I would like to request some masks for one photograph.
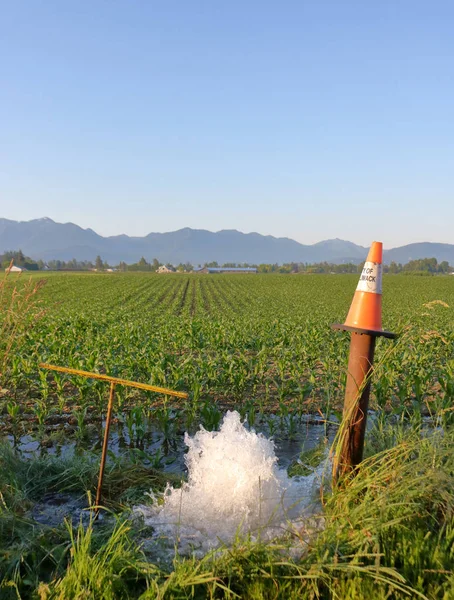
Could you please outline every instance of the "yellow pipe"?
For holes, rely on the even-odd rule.
[[[40,363],[40,367],[45,369],[52,370],[75,375],[106,381],[117,384],[160,393],[184,399],[188,398],[188,393],[175,391],[165,388],[123,379],[97,373],[93,373],[75,369],[46,364],[47,363]]]

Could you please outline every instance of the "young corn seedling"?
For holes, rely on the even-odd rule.
[[[215,431],[218,429],[220,422],[222,416],[221,413],[215,404],[206,401],[201,410],[201,416],[202,426],[209,431]]]
[[[64,392],[65,381],[64,377],[61,373],[53,372],[53,375],[55,386],[57,396],[58,408],[60,414],[63,414],[65,405],[66,404],[66,400]]]
[[[17,427],[17,426],[19,422],[19,415],[21,410],[20,405],[14,401],[10,401],[6,403],[7,412],[11,420],[13,427]]]
[[[49,414],[49,410],[47,406],[45,401],[37,401],[34,406],[34,413],[36,417],[38,424],[38,434],[41,439],[43,438],[45,431],[45,421]]]
[[[154,412],[154,416],[157,422],[158,430],[162,435],[164,444],[167,448],[174,443],[175,438],[176,434],[175,429],[175,420],[172,413],[172,410],[166,406],[162,406],[157,408]]]
[[[79,440],[83,440],[87,438],[86,415],[87,417],[87,407],[86,407],[73,410],[73,415],[77,422],[76,436]]]

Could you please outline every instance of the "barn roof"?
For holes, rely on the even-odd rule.
[[[225,271],[234,272],[256,272],[257,270],[256,268],[248,267],[209,267],[207,268],[208,272],[221,272]]]

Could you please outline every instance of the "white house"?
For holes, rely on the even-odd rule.
[[[26,271],[28,270],[24,267],[20,267],[13,265],[10,269],[8,266],[5,270],[5,272],[9,271],[10,272],[21,272]]]
[[[156,272],[159,273],[170,273],[174,272],[174,269],[172,268],[168,268],[167,266],[163,265],[159,267]]]

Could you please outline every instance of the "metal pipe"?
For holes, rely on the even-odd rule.
[[[116,385],[114,381],[111,382],[109,399],[107,411],[105,427],[100,468],[97,491],[96,495],[95,506],[96,506],[95,511],[96,516],[98,515],[100,506],[102,485],[104,473],[107,454],[109,433],[111,420],[114,396],[115,386]]]
[[[40,363],[40,367],[46,369],[80,376],[110,382],[110,393],[107,411],[99,476],[95,504],[96,507],[95,512],[96,517],[98,516],[101,499],[101,492],[107,454],[109,433],[111,421],[114,396],[115,385],[122,385],[159,393],[185,399],[188,398],[188,394],[184,392],[179,392],[165,388],[109,376],[107,375],[52,365],[44,363]]]
[[[347,473],[356,471],[363,457],[364,442],[370,393],[371,377],[373,366],[376,336],[352,332],[351,338],[349,359],[346,386],[339,454],[336,458],[334,468],[334,479],[336,480]]]
[[[83,371],[81,370],[57,366],[44,363],[40,363],[39,367],[46,369],[85,377],[95,379],[111,382],[130,387],[161,393],[168,395],[185,399],[188,398],[188,394],[184,392],[180,392],[160,387],[109,376],[102,374]]]

